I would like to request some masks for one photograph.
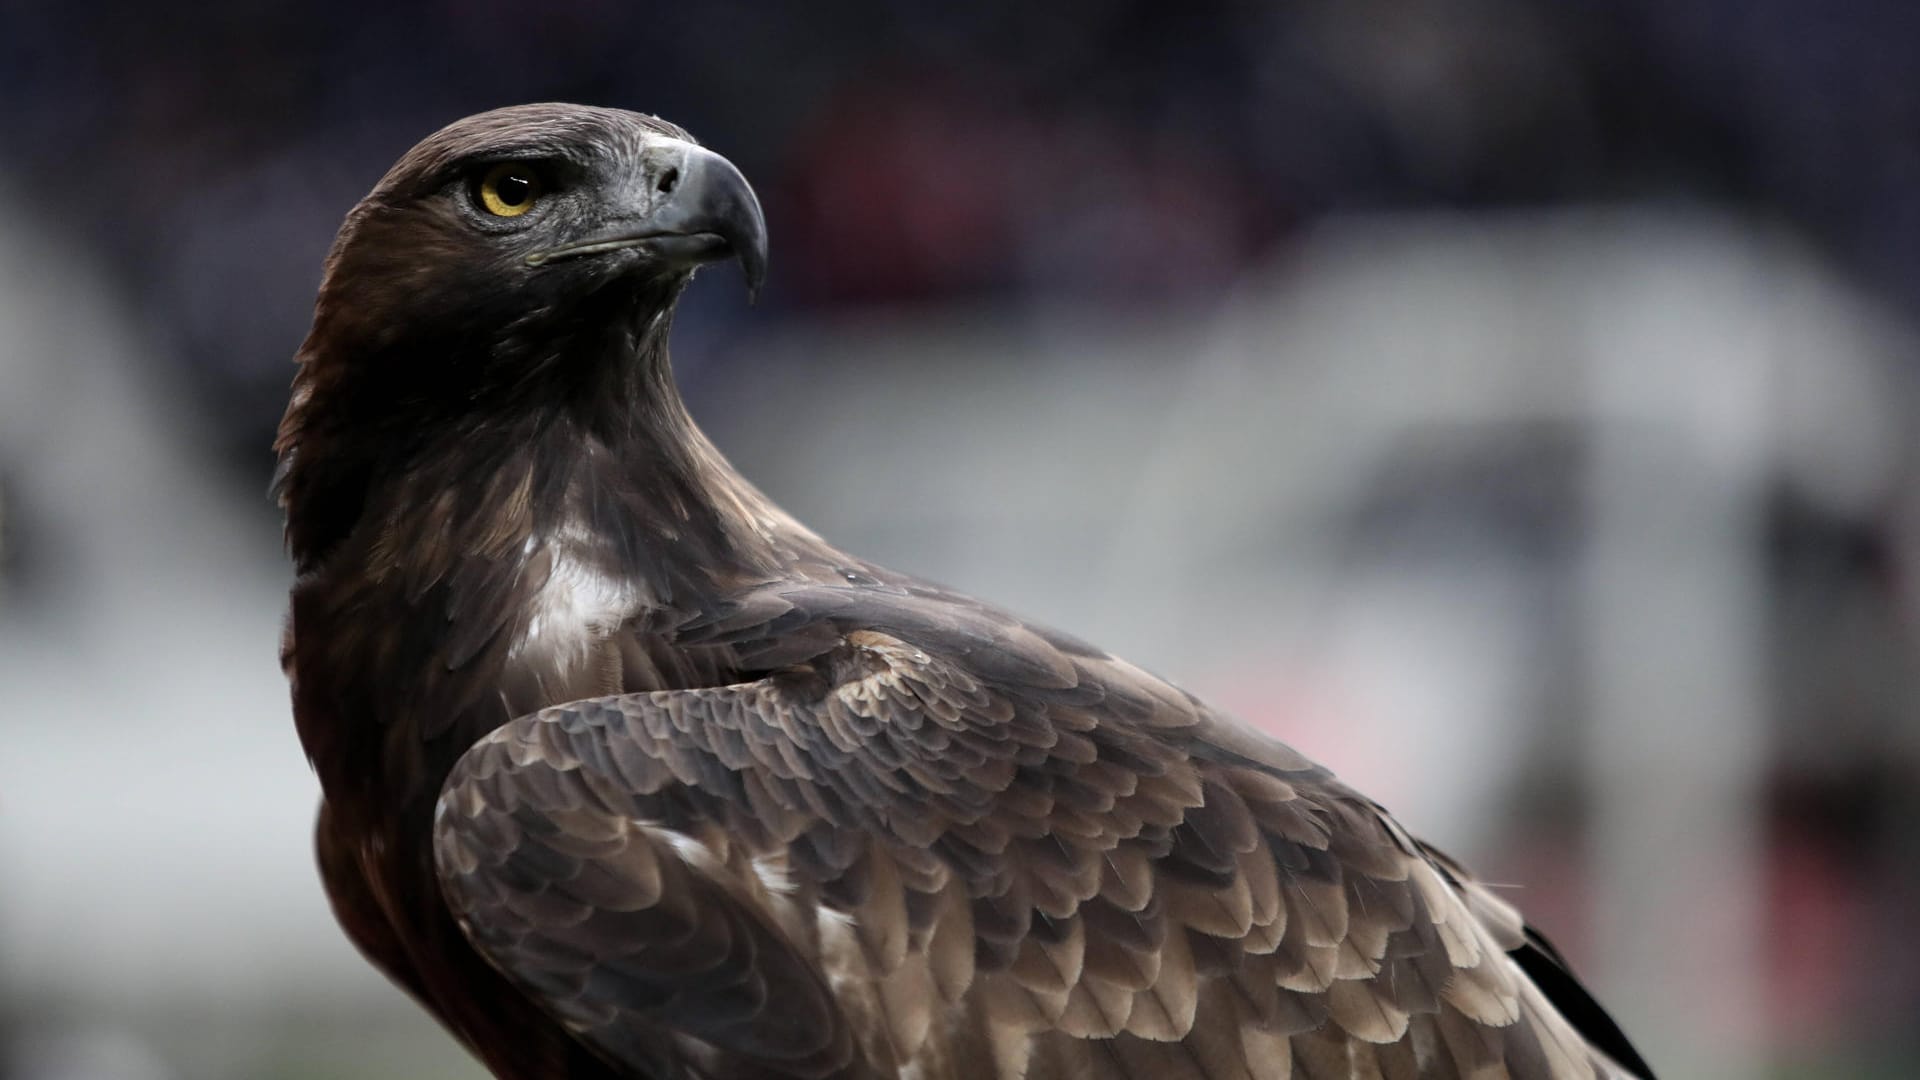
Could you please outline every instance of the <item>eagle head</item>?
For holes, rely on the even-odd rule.
[[[281,459],[275,487],[288,514],[288,538],[303,566],[342,537],[380,472],[413,468],[438,446],[511,446],[520,420],[536,426],[543,408],[579,404],[617,428],[639,409],[666,427],[679,421],[665,356],[665,339],[675,299],[699,265],[738,257],[752,295],[764,280],[768,239],[760,203],[739,169],[671,123],[629,111],[562,104],[533,104],[493,110],[454,122],[412,147],[349,213],[328,255],[311,331],[298,353],[294,390],[276,445]]]
[[[404,156],[350,213],[329,256],[315,323],[328,322],[335,333],[378,347],[426,328],[437,335],[500,342],[531,333],[548,335],[587,312],[633,309],[636,294],[654,297],[664,309],[698,265],[738,257],[753,295],[765,277],[767,232],[759,201],[738,168],[671,123],[629,111],[560,104],[533,104],[500,109],[458,120],[423,140]]]

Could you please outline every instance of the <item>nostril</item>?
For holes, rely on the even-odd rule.
[[[680,170],[676,167],[665,170],[661,175],[657,184],[657,191],[662,194],[670,194],[680,180]]]

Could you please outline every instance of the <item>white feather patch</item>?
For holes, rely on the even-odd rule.
[[[527,624],[508,650],[509,663],[530,667],[545,681],[564,682],[585,660],[592,647],[640,612],[646,600],[633,581],[607,574],[579,553],[593,541],[582,523],[575,520],[544,541],[551,555],[551,567],[547,579],[532,599]],[[530,555],[541,542],[530,537],[526,545]]]
[[[753,857],[752,868],[767,892],[777,895],[791,894],[796,888],[784,855],[761,855]]]

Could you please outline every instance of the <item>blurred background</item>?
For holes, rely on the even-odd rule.
[[[766,202],[773,279],[753,309],[727,266],[691,289],[675,328],[676,365],[694,413],[749,476],[843,546],[1069,628],[1174,678],[1330,765],[1497,883],[1556,939],[1656,1066],[1672,1077],[1910,1077],[1920,1066],[1920,725],[1916,721],[1916,336],[1920,296],[1920,10],[1904,0],[1648,0],[1218,3],[613,2],[4,3],[0,20],[0,735],[0,1075],[8,1080],[477,1079],[480,1070],[351,951],[329,917],[308,853],[316,789],[294,736],[275,652],[286,585],[268,451],[329,240],[347,208],[417,138],[464,113],[524,100],[571,99],[661,113],[737,162]]]

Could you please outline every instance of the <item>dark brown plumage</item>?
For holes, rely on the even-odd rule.
[[[838,551],[777,509],[723,461],[682,409],[664,347],[674,300],[697,263],[737,255],[757,284],[766,244],[758,207],[738,173],[671,125],[632,113],[544,104],[469,117],[422,142],[351,213],[332,252],[279,443],[288,541],[299,570],[285,648],[299,732],[325,789],[317,840],[325,885],[348,935],[502,1077],[1075,1077],[1204,1078],[1649,1075],[1631,1047],[1514,911],[1320,767],[1103,650]]]

